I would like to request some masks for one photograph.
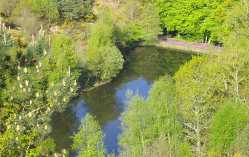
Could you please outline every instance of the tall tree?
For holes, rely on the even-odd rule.
[[[236,139],[237,135],[246,127],[246,125],[249,121],[248,112],[249,114],[248,109],[245,104],[238,103],[231,101],[230,102],[226,102],[222,108],[216,113],[212,121],[210,130],[209,139],[209,148],[212,154],[218,156],[222,156],[231,155],[233,154],[230,154],[229,150],[231,146]]]
[[[94,25],[93,26],[91,31],[91,35],[88,41],[87,56],[88,63],[89,67],[94,73],[98,80],[103,81],[108,81],[110,80],[117,75],[122,68],[123,66],[124,60],[122,55],[118,48],[115,46],[114,37],[114,26],[111,14],[109,10],[105,9],[99,13],[98,19]]]
[[[105,152],[103,142],[103,136],[102,131],[99,125],[95,119],[89,114],[87,114],[83,120],[79,129],[79,131],[75,134],[73,138],[73,142],[74,142],[72,146],[74,150],[78,151],[78,156],[81,157],[103,157],[105,156]]]
[[[43,46],[43,53],[36,53],[40,56],[33,57],[31,64],[25,55],[23,55],[19,58],[14,58],[17,63],[12,65],[12,71],[4,81],[5,84],[3,90],[2,101],[0,106],[1,114],[0,119],[1,117],[0,152],[1,156],[18,156],[22,157],[27,156],[51,156],[55,151],[55,145],[52,139],[48,137],[51,130],[50,125],[50,118],[53,113],[62,111],[67,105],[71,97],[76,94],[78,73],[74,67],[69,71],[67,64],[70,56],[66,56],[69,58],[64,58],[64,62],[60,62],[58,57],[53,57],[53,52]],[[40,50],[36,48],[37,44],[36,39],[29,45],[34,47],[33,50]],[[55,62],[61,63],[61,67],[51,67],[49,63],[57,63]],[[66,51],[60,51],[61,55],[65,55]],[[57,77],[53,75],[59,73],[65,75],[56,75]],[[44,34],[39,34],[45,38]]]
[[[219,90],[223,88],[222,84],[217,76],[218,69],[215,63],[211,66],[210,66],[208,57],[194,57],[191,61],[185,64],[175,75],[176,85],[177,101],[180,114],[185,134],[185,138],[189,141],[192,146],[196,156],[200,157],[205,156],[205,149],[206,140],[205,133],[209,124],[210,118],[215,110],[220,101],[222,101],[223,97]]]
[[[177,0],[173,1],[163,0],[157,0],[153,2],[155,2],[158,6],[160,13],[161,22],[163,27],[167,29],[167,31],[176,33],[183,38],[202,41],[205,42],[219,42],[221,39],[219,34],[225,30],[222,26],[228,15],[232,7],[238,0],[225,1],[209,0]]]
[[[121,2],[120,2],[118,10],[114,8],[113,15],[114,13],[115,22],[118,27],[119,31],[118,36],[118,42],[120,42],[124,44],[127,44],[138,41],[145,41],[149,42],[157,40],[157,36],[161,33],[160,22],[159,15],[155,5],[148,1],[144,2],[145,1],[128,0],[127,1]]]
[[[145,156],[149,155],[150,147],[156,147],[160,145],[160,143],[167,147],[163,149],[157,148],[154,153],[162,153],[166,151],[167,153],[163,155],[171,157],[178,156],[183,149],[186,154],[188,154],[187,151],[182,148],[184,144],[180,144],[179,141],[181,137],[181,129],[176,117],[175,94],[175,90],[173,82],[170,78],[163,78],[154,84],[149,96],[148,100],[144,100],[139,97],[134,97],[128,109],[123,116],[123,125],[124,131],[121,136],[120,141],[121,147],[123,152],[123,156]]]

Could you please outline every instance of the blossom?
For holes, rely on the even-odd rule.
[[[44,56],[47,55],[47,51],[45,49],[43,50]]]
[[[63,84],[64,87],[66,84],[65,80],[63,78],[63,82],[62,80]]]
[[[74,90],[74,89],[70,87],[70,91],[73,92]]]
[[[32,113],[30,111],[28,114],[28,117],[32,117]]]
[[[38,92],[35,94],[38,99],[39,96],[39,92]]]
[[[19,131],[20,130],[20,126],[18,124],[16,127],[16,131]]]
[[[24,73],[27,73],[28,71],[26,67],[24,69]]]
[[[27,80],[25,80],[25,85],[28,86],[29,85],[29,81]]]

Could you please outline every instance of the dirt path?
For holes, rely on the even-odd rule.
[[[222,51],[222,47],[215,46],[205,43],[199,43],[186,41],[182,41],[172,38],[167,38],[167,39],[164,37],[160,37],[159,39],[158,46],[162,47],[171,48],[182,50],[191,51],[195,53],[208,54],[217,54],[221,52]]]

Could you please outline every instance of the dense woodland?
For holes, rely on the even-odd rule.
[[[152,45],[157,42],[158,35],[166,35],[180,39],[206,43],[223,45],[222,52],[217,55],[201,55],[195,56],[175,73],[173,77],[165,76],[155,82],[147,99],[134,95],[127,110],[122,114],[122,127],[123,131],[119,138],[120,150],[119,157],[249,157],[249,1],[243,0],[123,0],[0,0],[0,145],[0,157],[60,157],[69,156],[69,150],[65,149],[56,153],[54,140],[49,136],[51,129],[50,123],[52,114],[56,112],[62,112],[68,105],[71,99],[79,94],[80,90],[87,90],[108,82],[115,78],[124,67],[126,61],[127,51],[140,43]],[[104,135],[100,126],[92,115],[87,114],[83,120],[78,132],[72,137],[73,141],[72,148],[81,157],[96,157],[113,156],[105,151],[103,140]]]

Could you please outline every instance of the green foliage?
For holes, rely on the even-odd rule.
[[[37,33],[37,32],[42,24],[43,21],[38,14],[33,11],[31,5],[28,4],[26,0],[22,1],[19,1],[15,8],[13,10],[10,17],[6,19],[9,23],[21,28],[23,32],[29,35],[33,35],[33,34]],[[45,18],[44,19],[46,22]]]
[[[248,110],[245,105],[246,104],[237,103],[230,101],[232,102],[227,102],[223,105],[225,106],[219,110],[215,115],[212,121],[212,123],[210,128],[209,141],[208,139],[209,143],[210,150],[214,152],[218,155],[225,156],[227,151],[229,150],[231,145],[235,140],[237,136],[242,130],[245,127],[249,120],[248,114],[249,114]]]
[[[238,136],[232,146],[232,151],[233,153],[237,153],[241,154],[242,157],[244,157],[249,156],[249,125],[247,125],[238,135]]]
[[[74,59],[69,55],[73,55],[72,49],[67,49],[63,51],[54,45],[59,42],[62,47],[64,42],[62,42],[55,40],[53,44],[53,48],[46,51],[46,44],[40,44],[46,41],[46,37],[42,34],[37,41],[33,41],[29,46],[27,53],[21,54],[17,57],[13,57],[13,64],[10,59],[5,59],[6,65],[4,70],[9,70],[5,76],[4,80],[3,88],[1,88],[1,103],[0,108],[1,112],[0,147],[1,147],[0,152],[1,156],[18,156],[22,157],[25,156],[29,157],[42,156],[50,156],[55,152],[53,140],[48,137],[51,130],[50,127],[50,118],[53,113],[61,111],[66,107],[71,97],[76,94],[77,87],[78,71],[73,67],[70,72],[67,68],[70,61]],[[57,53],[56,50],[60,51],[60,55],[65,56],[64,61],[60,61],[61,58],[57,55],[53,55]],[[53,66],[52,68],[50,63],[60,63],[60,66]],[[52,75],[60,73],[59,77],[55,77]],[[67,47],[71,47],[67,41]],[[70,63],[74,67],[73,63],[77,62],[75,61]],[[41,42],[43,38],[45,41]]]
[[[139,97],[134,97],[136,98],[133,98],[128,109],[124,115],[123,120],[123,126],[124,130],[120,138],[120,140],[121,150],[127,154],[135,154],[132,156],[137,156],[142,153],[145,146],[145,139],[147,144],[151,138],[147,137],[154,133],[153,132],[145,131],[145,129],[150,130],[148,129],[152,128],[147,122],[151,122],[151,116],[147,116],[150,112],[148,108],[143,99]]]
[[[86,57],[88,69],[94,76],[95,81],[109,81],[117,75],[123,67],[124,59],[116,45],[125,46],[140,41],[154,41],[160,33],[160,24],[159,13],[161,20],[161,26],[169,32],[173,32],[184,38],[217,43],[225,40],[224,52],[215,56],[197,56],[180,68],[173,79],[166,77],[155,82],[147,100],[136,95],[131,101],[127,111],[123,115],[123,132],[120,138],[121,156],[138,157],[163,157],[167,156],[171,157],[238,156],[248,156],[248,134],[249,66],[249,33],[248,2],[244,0],[219,0],[178,0],[172,1],[166,0],[146,1],[127,0],[105,9],[98,10],[97,21],[93,24],[88,42]],[[79,69],[79,60],[72,39],[63,34],[55,34],[48,38],[42,28],[36,38],[32,35],[32,42],[25,44],[19,38],[15,38],[13,32],[1,24],[0,31],[0,156],[40,157],[55,156],[55,143],[49,136],[51,131],[50,118],[53,113],[63,111],[77,91],[77,81],[80,74]],[[0,2],[0,15],[19,26],[30,34],[34,34],[43,22],[56,22],[60,20],[78,20],[92,18],[93,0],[11,0]],[[105,157],[105,153],[101,128],[92,116],[88,115],[83,120],[78,133],[73,137],[73,148],[83,157]],[[224,101],[230,98],[234,101]],[[220,34],[224,35],[224,38],[220,38]],[[60,156],[65,156],[67,152],[65,152]],[[82,66],[81,71],[86,70]]]
[[[249,87],[248,84],[249,78],[248,80],[249,72],[248,68],[249,62],[249,44],[248,46],[249,39],[248,35],[249,31],[247,26],[249,22],[248,13],[248,8],[249,4],[248,2],[243,0],[241,3],[236,6],[234,10],[231,14],[230,18],[227,23],[229,30],[229,34],[227,38],[226,36],[226,50],[225,48],[226,53],[223,54],[220,61],[223,65],[223,69],[226,74],[226,80],[228,88],[230,88],[231,94],[241,98],[241,99],[245,99],[245,97],[248,101],[249,95],[248,91]]]
[[[202,74],[201,67],[203,65],[207,62],[207,58],[205,57],[193,57],[191,61],[187,62],[184,66],[183,65],[175,75],[176,84],[177,92],[178,95],[181,100],[182,104],[184,104],[184,108],[181,109],[186,111],[185,113],[188,114],[193,112],[188,112],[190,109],[191,111],[192,106],[196,100],[195,99],[196,95],[198,96],[199,94],[204,93],[206,93],[200,90],[204,90],[206,89],[202,88],[202,77],[204,80],[204,77],[200,76]],[[191,90],[188,89],[192,88],[191,89]],[[185,92],[188,91],[190,92]]]
[[[228,19],[226,21],[225,26],[227,30],[227,34],[223,35],[226,37],[229,36],[233,36],[248,37],[249,33],[247,26],[249,23],[249,17],[247,16],[249,13],[248,9],[249,5],[249,2],[245,0],[241,0],[241,2],[235,6],[233,10],[229,13]]]
[[[56,2],[58,6],[58,8],[61,18],[68,20],[76,20],[83,19],[81,18],[87,19],[87,16],[91,16],[92,14],[93,0],[56,0]]]
[[[41,17],[45,17],[46,18],[50,21],[54,21],[58,19],[59,18],[59,14],[56,2],[54,1],[56,0],[25,0],[26,2],[26,4],[24,5],[31,7],[32,11],[36,13]]]
[[[156,143],[157,140],[164,139],[163,144],[168,146],[165,148],[160,150],[161,153],[167,151],[168,156],[174,156],[178,154],[179,150],[181,150],[180,144],[178,143],[181,135],[181,130],[179,124],[176,119],[176,109],[174,95],[175,95],[173,83],[169,78],[164,78],[159,81],[155,83],[153,87],[149,97],[147,101],[137,96],[133,98],[129,106],[127,111],[123,114],[123,125],[124,131],[121,136],[120,141],[121,147],[124,154],[123,156],[142,156],[143,153],[145,157],[148,153],[151,146],[155,145],[156,146],[161,145]]]
[[[176,151],[174,155],[172,152],[172,150],[170,150],[170,146],[171,148],[173,147],[169,145],[168,141],[166,137],[159,137],[159,138],[154,140],[152,144],[148,145],[144,148],[142,153],[139,155],[137,156],[142,157],[178,157],[191,157],[193,156],[190,148],[187,144],[183,143],[184,144],[179,144],[179,146],[177,149],[177,153]],[[136,157],[136,155],[132,155],[128,153],[124,153],[120,156],[123,157]]]
[[[155,7],[152,3],[148,2],[139,1],[133,0],[126,0],[128,1],[121,2],[121,6],[120,7],[117,11],[115,18],[115,22],[117,26],[119,31],[118,34],[118,42],[125,44],[128,44],[137,41],[145,41],[149,42],[157,40],[157,36],[161,33],[160,22],[159,15]]]
[[[238,0],[228,0],[224,1],[210,0],[176,0],[174,1],[162,0],[155,1],[159,8],[160,12],[160,16],[163,27],[170,31],[176,31],[181,37],[189,39],[197,40],[201,40],[205,42],[211,41],[214,42],[220,42],[219,34],[224,30],[222,26],[227,17],[227,16],[231,9]]]
[[[243,48],[242,47],[237,45],[238,44],[234,44],[233,48],[229,49],[223,54],[218,57],[217,61],[220,65],[221,72],[219,77],[224,83],[224,88],[226,92],[226,94],[230,95],[231,97],[244,98],[248,99],[248,92],[246,92],[248,89],[248,81],[249,72],[248,68],[249,62],[249,55],[247,49],[246,50],[240,49],[239,51],[239,47]],[[239,38],[238,41],[242,41]]]
[[[74,150],[78,151],[78,156],[81,157],[103,157],[105,156],[105,152],[103,142],[102,143],[103,138],[102,131],[100,127],[94,118],[89,114],[87,114],[85,118],[83,120],[80,127],[79,131],[75,134],[73,138],[73,142],[74,142],[72,146]]]
[[[238,43],[234,44],[230,49],[216,57],[196,57],[182,67],[175,75],[176,84],[177,100],[181,117],[183,120],[184,129],[187,134],[187,138],[194,147],[194,150],[197,154],[197,156],[205,155],[206,139],[206,132],[210,122],[210,119],[215,112],[223,103],[225,99],[233,97],[237,100],[242,99],[248,99],[248,89],[248,60],[249,62],[247,50],[243,49],[241,45],[244,45],[242,40],[238,40]]]
[[[224,74],[220,68],[222,67],[217,61],[217,57],[194,57],[191,61],[185,64],[175,75],[176,85],[177,99],[177,103],[179,108],[180,114],[186,135],[186,139],[188,140],[193,147],[193,151],[195,152],[196,156],[205,156],[206,138],[205,132],[206,132],[210,122],[210,119],[219,105],[222,103],[226,95],[224,88],[224,84],[221,80],[221,76]]]
[[[88,41],[87,58],[89,67],[94,73],[96,77],[102,81],[108,81],[110,80],[117,75],[122,68],[123,66],[124,60],[122,55],[118,48],[115,45],[113,38],[113,31],[114,27],[111,15],[109,11],[107,10],[106,10],[100,14],[97,21],[92,28],[91,33],[91,35]]]
[[[229,90],[229,94],[236,97],[244,99],[245,98],[248,100],[249,93],[247,92],[249,88],[248,87],[249,69],[248,71],[249,59],[249,53],[248,55],[249,48],[248,41],[249,43],[248,32],[248,28],[245,26],[249,23],[248,14],[248,9],[249,3],[246,1],[241,1],[241,3],[234,9],[233,14],[227,22],[230,34],[226,38],[225,49],[225,53],[221,54],[218,61],[222,66],[222,73],[224,74],[222,78],[224,80],[227,90]]]
[[[48,65],[47,67],[48,72],[49,71],[53,69],[58,71],[57,72],[51,74],[51,78],[48,79],[51,80],[58,80],[62,77],[66,75],[71,75],[70,73],[77,68],[79,61],[76,54],[74,46],[71,39],[67,36],[62,34],[58,34],[60,35],[56,35],[52,38],[51,49],[51,54],[49,54],[50,58],[49,59],[44,61],[44,64]]]
[[[16,64],[16,59],[18,54],[17,51],[17,47],[14,41],[11,37],[10,33],[5,26],[6,25],[1,25],[0,28],[0,74],[1,72],[0,79],[0,89],[3,89],[5,85],[5,80],[7,79],[8,75],[12,73],[12,66]],[[0,104],[1,102],[1,94],[2,90],[0,90]]]
[[[9,22],[23,26],[25,26],[25,22],[32,25],[33,28],[36,25],[40,26],[42,24],[53,23],[66,20],[78,20],[83,19],[88,20],[92,20],[94,16],[92,12],[93,0],[13,0],[9,1],[0,1],[0,12],[5,18]]]

